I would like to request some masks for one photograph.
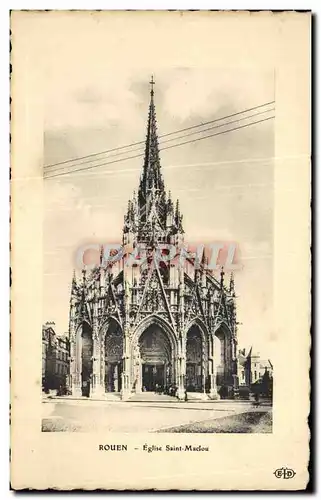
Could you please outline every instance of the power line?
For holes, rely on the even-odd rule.
[[[158,151],[161,151],[184,145],[220,135],[237,130],[245,128],[249,126],[257,124],[257,123],[261,123],[274,118],[273,116],[261,120],[230,129],[218,133],[207,135],[207,136],[194,139],[162,148]],[[43,177],[46,179],[54,178],[54,177],[66,175],[70,175],[74,173],[80,172],[100,167],[105,166],[127,160],[132,159],[138,158],[144,156],[144,153],[118,159],[113,161],[81,168],[76,170],[59,173],[49,176]]]
[[[229,118],[269,105],[275,103],[275,100],[253,107],[219,118],[212,120],[196,125],[180,129],[176,131],[164,134],[159,136],[159,138],[166,137],[172,135],[177,134],[184,131],[190,130],[223,120]],[[84,159],[89,158],[103,154],[128,148],[137,145],[146,143],[143,141],[139,141],[130,144],[106,150],[100,152],[87,155],[51,164],[45,165],[44,168],[48,168]]]
[[[266,110],[256,113],[224,123],[204,129],[195,131],[173,138],[163,141],[159,144],[160,146],[166,143],[174,141],[188,137],[192,135],[203,133],[214,129],[219,128],[238,122],[246,120],[250,118],[264,114],[275,110],[275,108],[270,109]],[[95,160],[89,159],[89,160],[74,165],[70,165],[70,168],[76,167],[82,165],[89,163]],[[58,166],[52,170],[50,170],[50,174],[58,171],[67,167],[64,166]],[[109,159],[126,153],[118,152],[118,153],[110,155],[105,159]],[[144,149],[143,147],[139,147],[127,152],[127,154]],[[99,161],[103,159],[102,158],[95,161]],[[70,170],[71,174],[74,171]]]
[[[207,139],[208,138],[221,135],[237,130],[241,129],[260,123],[276,118],[273,116],[237,127],[219,132],[214,134],[207,135],[207,136],[194,139],[177,144],[172,145],[159,149],[161,151],[188,144]],[[75,173],[85,171],[94,168],[105,166],[123,161],[140,157],[144,156],[144,153],[119,159],[101,164],[86,167],[75,170],[71,172],[65,171],[67,172],[58,173],[51,176],[44,177],[45,179],[49,179],[60,176],[67,175],[71,175]]]
[[[207,135],[208,136],[198,138],[184,142],[180,143],[176,145],[167,146],[167,147],[160,149],[160,151],[183,145],[190,143],[192,143],[212,137],[220,135],[237,130],[248,127],[249,126],[264,122],[266,121],[274,118],[274,116],[272,116],[264,119],[237,127],[228,130],[213,134]]]

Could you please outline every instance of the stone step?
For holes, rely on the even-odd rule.
[[[153,402],[163,402],[168,401],[172,402],[177,400],[177,398],[168,395],[162,394],[156,394],[153,392],[141,392],[143,393],[138,393],[134,394],[130,397],[130,401],[133,402],[144,401],[144,402],[148,401]]]
[[[102,399],[109,401],[120,401],[121,399],[121,393],[119,392],[106,392],[108,393],[104,393]]]
[[[187,392],[187,399],[190,401],[208,400],[209,398],[207,394],[202,392]]]

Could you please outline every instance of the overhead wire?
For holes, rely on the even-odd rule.
[[[159,149],[159,151],[162,151],[173,148],[188,144],[193,143],[213,137],[221,135],[248,127],[260,123],[262,123],[275,118],[275,116],[271,116],[263,119],[246,124],[226,130],[194,139],[164,147]],[[67,171],[43,177],[46,179],[54,178],[59,176],[72,175],[75,173],[80,172],[86,171],[91,169],[109,165],[114,164],[119,162],[137,158],[144,156],[144,153],[126,157],[96,165],[91,165],[71,171]],[[232,123],[230,122],[224,125],[226,126]],[[240,121],[239,119],[235,121]]]
[[[276,101],[270,101],[250,108],[228,115],[192,126],[183,128],[176,131],[170,132],[165,134],[159,135],[159,139],[197,128],[226,119],[255,110],[274,103]],[[118,147],[87,155],[50,164],[45,165],[43,169],[48,169],[60,165],[64,165],[68,163],[72,163],[80,160],[90,158],[104,154],[129,148],[140,144],[144,144],[146,141],[139,141],[130,144]]]
[[[159,146],[160,146],[166,143],[178,140],[183,139],[192,135],[203,133],[214,129],[223,127],[237,122],[246,120],[250,118],[264,114],[275,110],[275,108],[270,109],[266,110],[256,113],[224,123],[210,127],[200,130],[195,131],[173,138],[165,140],[166,141],[159,142]],[[145,146],[141,146],[138,148],[132,149],[131,151],[125,152],[120,152],[110,155],[105,159],[108,160],[111,158],[116,157],[121,155],[143,150]],[[100,161],[105,158],[95,160],[90,159],[86,161],[74,165],[70,165],[70,169],[71,168],[90,163],[93,161]],[[50,171],[49,174],[56,172],[65,168],[65,166],[59,166]]]

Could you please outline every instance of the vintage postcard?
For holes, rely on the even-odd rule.
[[[11,480],[13,489],[200,490],[304,490],[309,480],[310,342],[310,17],[309,13],[189,12],[14,11],[11,16],[12,252],[11,335],[12,407]]]

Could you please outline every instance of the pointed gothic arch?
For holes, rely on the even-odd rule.
[[[229,326],[226,321],[222,321],[216,325],[214,330],[214,334],[217,335],[217,333],[221,332],[226,335],[231,336],[232,334],[231,330]]]
[[[170,340],[172,348],[176,355],[177,349],[177,337],[171,324],[167,320],[156,314],[151,314],[146,317],[139,322],[135,329],[133,333],[132,339],[132,343],[133,347],[136,345],[140,336],[146,329],[148,327],[153,324],[156,324],[166,332]]]
[[[116,316],[112,315],[113,316],[108,316],[101,324],[99,330],[99,338],[102,342],[104,340],[106,333],[111,324],[112,323],[116,325],[121,330],[122,330],[122,326],[119,320]]]
[[[185,334],[186,336],[190,328],[194,325],[195,325],[199,328],[202,335],[204,341],[206,342],[209,334],[208,328],[207,327],[202,319],[198,317],[195,317],[191,319],[191,320],[188,324],[185,329]]]

